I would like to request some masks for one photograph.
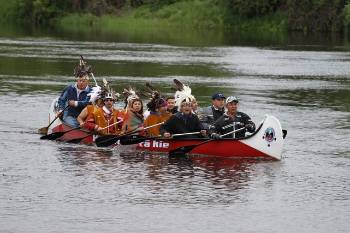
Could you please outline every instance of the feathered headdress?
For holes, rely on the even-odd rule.
[[[158,107],[159,107],[161,99],[161,95],[160,91],[155,89],[150,83],[146,82],[146,86],[148,90],[146,93],[150,100],[146,105],[149,111],[155,112]]]
[[[79,56],[81,57],[79,63],[79,65],[74,68],[74,76],[78,78],[78,77],[82,77],[86,75],[90,76],[90,75],[92,72],[92,67],[87,65],[87,64],[84,60],[83,56]]]
[[[177,90],[175,93],[175,104],[180,110],[181,104],[184,101],[188,102],[192,102],[193,98],[194,100],[195,98],[191,93],[191,88],[188,86],[183,84],[183,83],[176,79],[173,80],[177,88]]]
[[[131,101],[131,100],[135,99],[139,99],[139,98],[138,94],[137,94],[135,89],[130,86],[128,88],[124,88],[123,94],[124,96],[125,107],[123,108],[126,108]]]
[[[120,94],[114,91],[112,87],[110,85],[108,81],[104,78],[103,78],[102,82],[103,82],[101,94],[101,97],[104,98],[108,96],[114,98],[112,99],[117,100],[120,96]]]

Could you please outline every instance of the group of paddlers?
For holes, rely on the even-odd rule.
[[[119,95],[110,86],[104,78],[102,87],[98,86],[94,77],[91,69],[82,58],[79,64],[74,70],[74,74],[76,78],[76,83],[65,88],[59,98],[57,106],[58,114],[63,122],[75,128],[81,128],[102,135],[121,135],[133,132],[149,137],[156,137],[161,136],[167,138],[180,134],[182,138],[211,137],[217,139],[224,137],[227,138],[240,138],[244,137],[246,132],[255,132],[255,124],[247,114],[237,111],[239,99],[234,96],[225,97],[223,93],[216,93],[212,95],[212,105],[204,108],[199,108],[196,99],[191,93],[191,89],[186,85],[175,79],[174,82],[177,88],[175,95],[167,98],[163,97],[160,92],[147,83],[146,86],[148,90],[149,100],[146,106],[148,110],[144,111],[144,106],[139,94],[131,87],[124,89],[125,105],[124,109],[117,109],[114,105]],[[96,86],[91,88],[88,83],[92,77],[95,80]]]

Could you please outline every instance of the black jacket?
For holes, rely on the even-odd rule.
[[[209,106],[204,108],[199,111],[198,116],[203,125],[204,128],[208,130],[211,130],[211,128],[215,121],[216,121],[224,114],[225,110],[225,108],[219,109],[214,108],[214,106]]]
[[[166,132],[168,132],[172,134],[177,134],[193,132],[199,131],[203,129],[202,125],[199,120],[197,116],[195,114],[185,115],[183,113],[179,112],[170,117],[165,123],[161,126],[160,131],[162,135]],[[199,137],[199,134],[195,135],[186,135],[180,137],[182,138],[194,138]]]
[[[231,138],[235,137],[236,138],[240,138],[245,137],[245,133],[246,131],[251,132],[251,133],[255,131],[255,125],[248,115],[242,112],[237,112],[234,118],[232,118],[226,114],[226,113],[222,116],[214,123],[215,131],[217,133],[221,135],[239,129],[243,127],[247,127],[247,128],[241,131],[235,133],[235,135],[231,134],[230,134],[224,137],[227,138]]]

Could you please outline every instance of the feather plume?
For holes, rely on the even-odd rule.
[[[127,107],[131,100],[135,99],[139,99],[139,95],[137,93],[135,89],[130,86],[126,87],[128,88],[124,88],[123,92],[125,105],[125,109]]]
[[[176,79],[173,80],[176,86],[176,90],[181,91],[184,89],[184,84],[178,80]]]
[[[183,84],[183,83],[176,79],[174,79],[174,82],[177,87],[177,91],[175,93],[175,104],[180,110],[181,104],[183,101],[190,102],[196,98],[191,94],[191,88],[188,86]]]
[[[81,77],[85,75],[89,75],[90,76],[92,72],[92,67],[87,65],[87,63],[84,59],[82,55],[80,55],[79,65],[74,68],[74,76],[77,77]]]
[[[90,101],[91,103],[95,103],[97,99],[98,99],[102,96],[101,95],[102,90],[100,86],[97,86],[93,87],[91,92],[87,95],[90,96]]]
[[[102,98],[106,97],[107,95],[111,95],[115,100],[119,100],[118,99],[120,96],[120,94],[114,91],[112,87],[111,87],[109,82],[104,78],[103,78],[102,82],[102,86],[101,90],[102,88],[101,94]]]
[[[146,105],[149,111],[153,112],[157,111],[156,110],[159,106],[160,101],[161,97],[161,94],[159,90],[158,90],[150,84],[151,83],[146,82],[146,87],[148,90],[148,92],[146,92],[147,96],[150,100]]]

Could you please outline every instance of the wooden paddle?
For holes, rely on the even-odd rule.
[[[198,146],[202,145],[209,142],[216,140],[219,140],[217,139],[210,139],[194,145],[190,145],[179,147],[173,150],[169,151],[169,156],[173,157],[175,156],[184,155],[188,153]],[[232,134],[243,130],[246,127],[244,127],[224,134],[219,136],[221,138],[230,134]]]
[[[142,142],[146,140],[163,139],[165,138],[161,136],[153,137],[147,137],[140,135],[130,135],[129,137],[127,136],[120,139],[120,144],[123,145],[128,145],[137,144]],[[193,132],[178,134],[174,134],[173,133],[172,138],[180,136],[189,135],[193,135],[202,133],[199,131],[197,132]]]
[[[49,124],[47,127],[43,127],[39,129],[38,128],[38,133],[40,134],[47,135],[49,127],[57,120],[60,116],[69,106],[68,104],[62,111],[62,112],[55,117]]]
[[[99,147],[107,147],[114,144],[119,140],[124,137],[142,131],[140,130],[145,130],[150,128],[164,124],[164,122],[160,122],[162,123],[155,124],[144,128],[138,128],[127,133],[122,135],[109,135],[98,137],[95,141],[96,145]]]
[[[70,132],[74,130],[80,129],[80,127],[75,127],[77,128],[73,128],[69,130],[60,132],[56,132],[40,137],[40,139],[45,140],[54,140],[61,137],[66,133]]]
[[[93,132],[85,136],[80,138],[72,139],[65,142],[72,143],[79,143],[84,139],[94,134]],[[120,123],[124,120],[119,120],[121,121],[118,121],[101,129],[97,131],[100,131],[115,125]]]

